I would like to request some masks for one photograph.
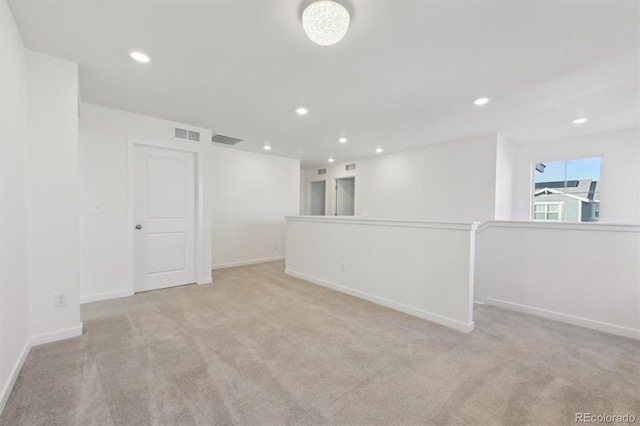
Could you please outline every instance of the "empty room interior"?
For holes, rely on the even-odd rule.
[[[375,0],[146,0],[0,0],[0,425],[556,425],[590,423],[623,424],[640,423],[640,3],[636,0]]]

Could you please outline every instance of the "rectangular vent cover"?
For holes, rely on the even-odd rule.
[[[318,169],[318,175],[325,175],[327,170],[326,168],[322,169]]]
[[[181,139],[190,141],[195,142],[199,142],[200,140],[200,133],[195,131],[185,129],[176,127],[174,129],[174,137],[178,139]]]
[[[355,170],[356,168],[356,164],[354,163],[346,165],[345,166],[345,170]]]
[[[236,138],[223,135],[219,134],[214,134],[212,137],[212,142],[220,143],[228,145],[234,145],[242,141],[243,139]]]

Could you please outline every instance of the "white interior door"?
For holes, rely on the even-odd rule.
[[[353,216],[355,212],[355,177],[349,178],[336,179],[336,215],[341,216]]]
[[[134,232],[134,261],[135,291],[144,291],[186,284],[195,282],[195,155],[192,153],[139,145],[134,146],[134,219],[136,228]]]

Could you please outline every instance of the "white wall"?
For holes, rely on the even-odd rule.
[[[480,222],[493,219],[495,212],[496,147],[497,140],[496,135],[434,145],[418,149],[366,159],[358,163],[358,176],[356,184],[356,192],[359,214],[379,218],[427,220],[431,221]]]
[[[476,300],[599,330],[639,339],[640,333],[640,226],[523,222],[488,222],[478,231],[476,241],[476,257],[475,296]]]
[[[600,223],[640,224],[640,138],[638,128],[598,134],[572,139],[517,145],[515,156],[513,202],[514,211],[513,220],[530,220],[533,172],[532,165],[541,162],[548,162],[599,156],[603,156],[602,171],[602,185]]]
[[[303,216],[287,218],[287,274],[294,276],[459,330],[469,332],[474,328],[472,309],[473,287],[473,269],[475,225],[463,224],[398,221],[340,217]]]
[[[283,258],[285,249],[284,216],[298,214],[300,207],[300,161],[264,154],[252,153],[221,146],[214,146],[212,158],[211,189],[213,196],[212,221],[212,259],[213,269],[218,268]]]
[[[495,203],[495,220],[510,220],[513,216],[513,184],[515,161],[515,147],[502,136],[498,134],[496,156]]]
[[[167,147],[196,146],[192,143],[173,139],[173,126],[177,123],[89,104],[81,103],[79,156],[80,180],[80,199],[79,203],[80,223],[81,269],[80,289],[83,302],[126,296],[133,293],[129,264],[128,181],[128,145],[130,140],[162,144]],[[210,219],[211,199],[209,187],[210,181],[210,130],[188,126],[182,126],[201,132],[201,154],[204,159],[204,185],[203,249],[201,268],[197,273],[198,282],[210,281],[211,236]],[[93,215],[94,205],[100,205],[102,215]]]
[[[1,413],[29,348],[31,332],[27,277],[26,208],[26,100],[27,92],[25,51],[12,15],[5,1],[1,0],[0,5],[0,413]]]
[[[31,330],[35,344],[57,339],[64,335],[80,335],[82,330],[79,305],[79,278],[78,184],[78,73],[76,64],[39,53],[27,52],[27,124],[28,128],[27,147],[27,230],[30,296],[32,317]],[[67,307],[54,308],[54,294],[67,294]]]

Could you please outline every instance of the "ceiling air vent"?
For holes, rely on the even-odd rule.
[[[327,170],[326,169],[326,168],[322,169],[318,169],[318,175],[325,175]]]
[[[214,142],[229,145],[234,145],[242,141],[243,139],[236,138],[223,135],[219,134],[214,134],[212,137],[212,142]]]
[[[174,137],[178,139],[186,140],[194,142],[199,142],[200,140],[200,133],[196,131],[189,130],[181,128],[175,127],[174,130]]]
[[[345,170],[355,170],[356,168],[356,164],[354,163],[350,164],[345,165]]]

